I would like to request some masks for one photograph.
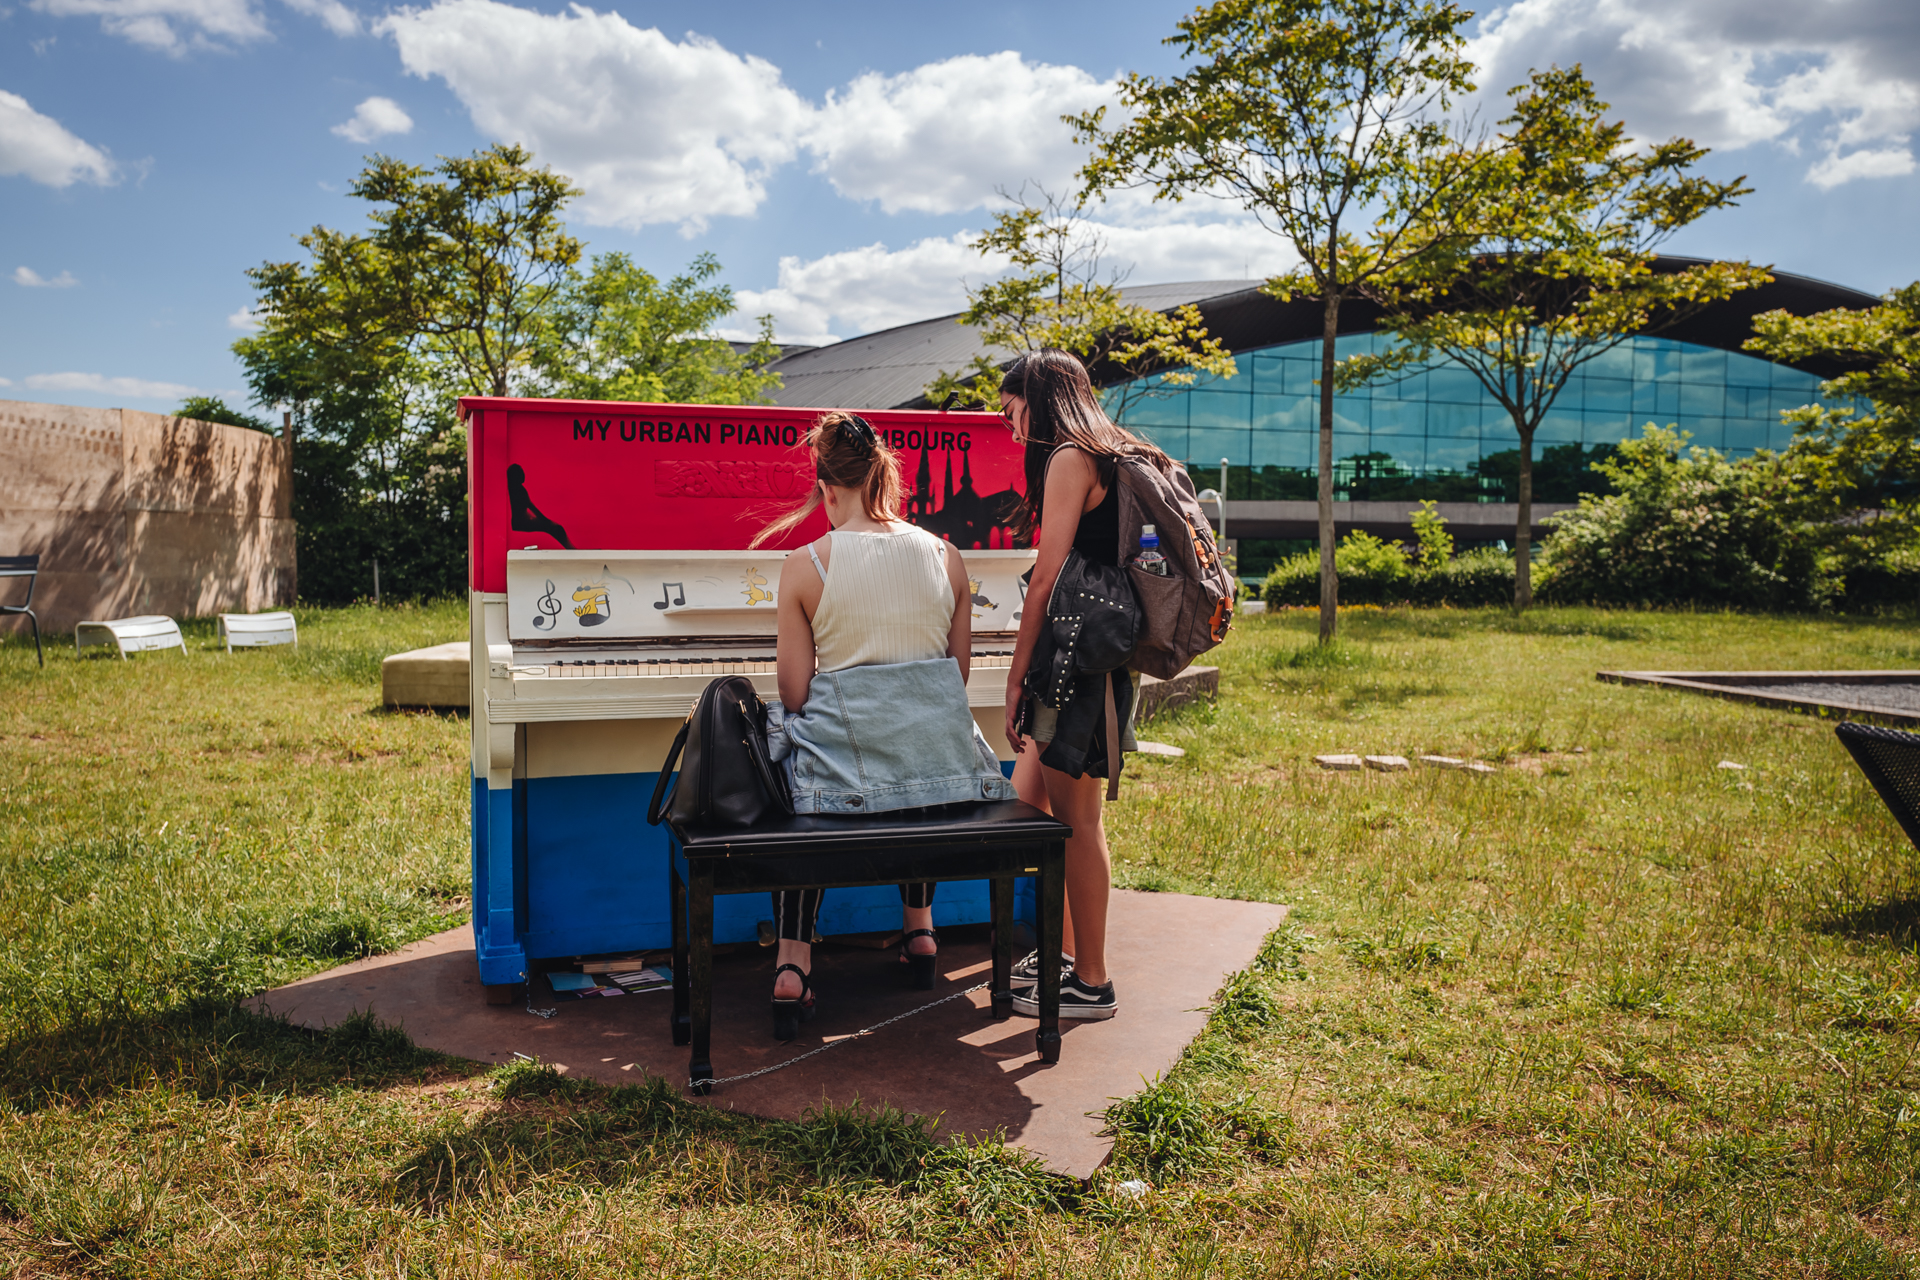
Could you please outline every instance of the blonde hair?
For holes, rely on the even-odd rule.
[[[881,523],[899,521],[902,491],[898,458],[863,418],[849,411],[835,410],[822,415],[808,431],[805,442],[813,457],[817,479],[821,482],[858,491],[866,517]],[[753,549],[791,532],[823,504],[819,484],[814,485],[802,503],[765,525],[748,545]]]

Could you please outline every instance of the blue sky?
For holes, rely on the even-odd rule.
[[[1035,179],[1063,189],[1079,156],[1056,117],[1109,99],[1117,73],[1177,69],[1161,40],[1187,6],[1167,3],[678,3],[592,8],[501,0],[445,0],[404,9],[362,0],[0,0],[0,398],[167,409],[193,391],[234,396],[243,385],[228,348],[246,322],[247,266],[298,253],[292,238],[315,223],[356,229],[365,210],[344,188],[375,149],[422,163],[503,140],[523,141],[586,188],[570,224],[595,252],[621,248],[664,275],[705,249],[718,254],[748,316],[771,311],[783,339],[822,342],[958,308],[964,283],[990,270],[964,243],[996,206],[995,190]],[[1581,61],[1633,131],[1648,138],[1683,133],[1714,147],[1710,172],[1749,175],[1757,194],[1677,237],[1671,251],[1750,258],[1877,293],[1920,276],[1920,181],[1909,142],[1920,116],[1920,7],[1909,0],[1831,0],[1817,7],[1756,0],[1524,0],[1486,10],[1472,29],[1484,87],[1498,90],[1545,63]],[[1155,207],[1131,200],[1103,209],[1111,260],[1141,282],[1264,275],[1287,265],[1284,247],[1225,205]]]

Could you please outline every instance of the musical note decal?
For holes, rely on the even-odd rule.
[[[573,612],[583,627],[599,626],[611,618],[610,596],[607,583],[603,581],[583,583],[572,593],[572,598],[579,603]]]
[[[767,580],[757,567],[750,567],[741,580],[746,587],[745,594],[747,606],[753,606],[763,602],[770,603],[775,599],[774,593],[766,590]]]
[[[662,595],[662,600],[652,605],[658,610],[666,610],[669,606],[669,601],[674,607],[684,606],[686,602],[684,583],[680,582],[661,583]],[[670,589],[678,593],[670,598]]]
[[[540,615],[532,619],[532,624],[536,630],[551,630],[557,626],[557,617],[562,607],[554,593],[554,583],[551,579],[545,581],[545,594],[535,603]]]
[[[1017,580],[1021,602],[1023,607],[1028,594],[1029,584],[1027,577],[1023,575]],[[1015,623],[1021,620],[1023,608],[1014,612],[1012,616]]]
[[[985,596],[982,592],[982,584],[979,579],[969,577],[968,582],[972,604],[986,611],[998,610],[999,606]],[[982,612],[976,611],[971,615],[976,619],[982,616]]]

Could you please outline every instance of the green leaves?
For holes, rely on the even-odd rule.
[[[712,327],[734,311],[734,294],[728,286],[710,283],[723,269],[712,253],[701,253],[684,272],[663,283],[621,252],[596,256],[587,275],[571,274],[554,310],[549,341],[540,351],[539,381],[545,393],[566,398],[683,403],[756,403],[781,380],[761,367],[778,356],[769,316],[760,318],[760,340],[740,353],[726,340],[711,336]]]
[[[1132,403],[1163,388],[1191,385],[1198,372],[1232,378],[1238,368],[1227,348],[1209,335],[1197,306],[1187,305],[1165,312],[1125,302],[1117,274],[1102,274],[1103,238],[1088,224],[1084,208],[1040,190],[1038,200],[1027,200],[1023,188],[1021,207],[995,215],[994,224],[972,246],[985,257],[1006,256],[1019,273],[968,290],[970,305],[959,321],[978,329],[986,349],[961,370],[942,372],[924,388],[928,400],[998,408],[999,365],[1008,352],[1053,348],[1072,352],[1088,366],[1097,384],[1120,380],[1110,411],[1121,421]]]
[[[1822,385],[1823,395],[1835,398],[1860,395],[1875,403],[1874,429],[1888,441],[1911,445],[1920,432],[1920,282],[1889,292],[1883,305],[1865,311],[1833,310],[1802,318],[1783,311],[1766,312],[1754,319],[1755,336],[1744,347],[1778,361],[1793,362],[1823,359],[1848,367],[1846,372]]]

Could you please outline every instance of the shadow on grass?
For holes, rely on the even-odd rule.
[[[1886,941],[1906,949],[1920,939],[1920,896],[1905,896],[1886,901],[1866,904],[1814,921],[1814,927],[1818,931],[1862,941]]]
[[[89,1101],[121,1090],[158,1083],[206,1098],[263,1093],[282,1094],[346,1088],[381,1088],[436,1068],[456,1070],[467,1064],[415,1045],[405,1031],[366,1014],[352,1016],[323,1031],[313,1031],[233,1005],[204,1002],[146,1016],[99,1017],[44,1032],[18,1035],[0,1046],[0,1100],[20,1113]]]
[[[614,1087],[568,1077],[549,1065],[526,1059],[494,1069],[494,1107],[460,1131],[444,1135],[414,1151],[394,1172],[399,1195],[427,1213],[439,1213],[464,1200],[484,1199],[547,1183],[612,1185],[638,1179],[650,1179],[669,1202],[702,1209],[742,1203],[789,1202],[805,1217],[831,1223],[844,1214],[846,1197],[878,1194],[919,1199],[928,1212],[908,1214],[910,1232],[951,1237],[976,1233],[1001,1238],[1043,1214],[1074,1210],[1083,1195],[1077,1180],[1047,1172],[1032,1156],[1008,1147],[999,1136],[973,1143],[936,1136],[934,1119],[858,1102],[841,1108],[824,1102],[796,1121],[764,1120],[691,1102],[658,1076]]]

